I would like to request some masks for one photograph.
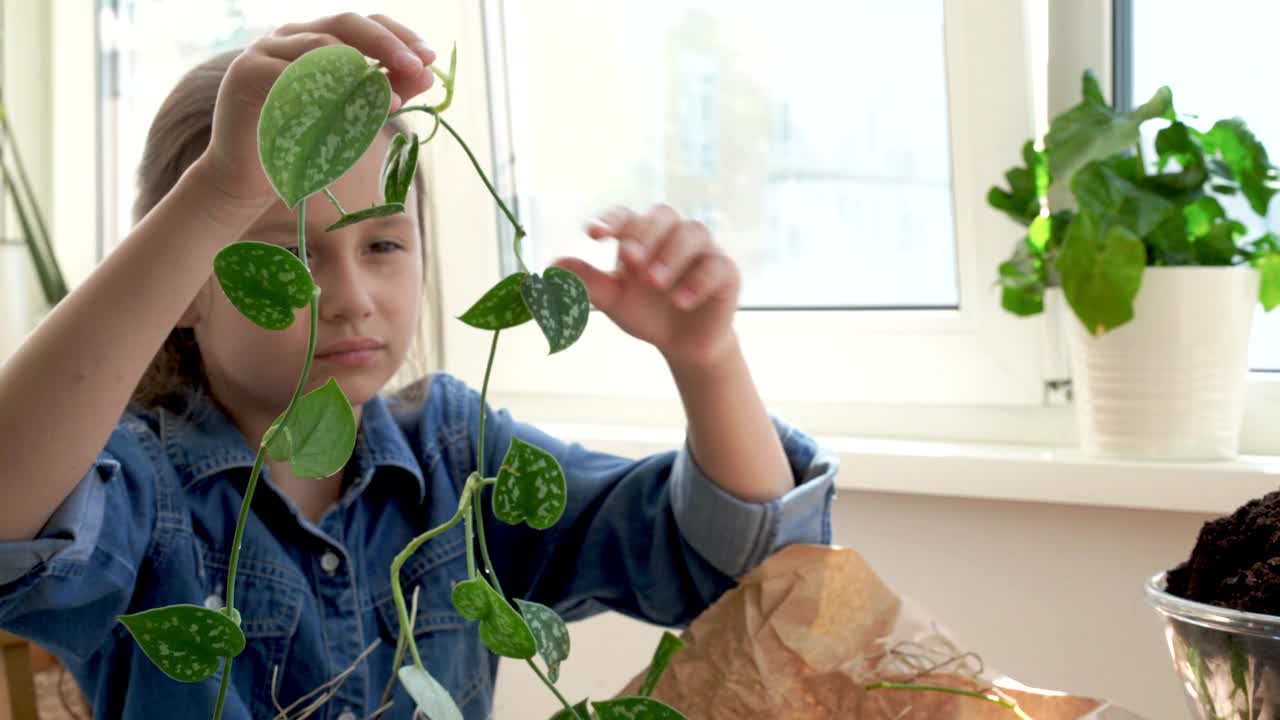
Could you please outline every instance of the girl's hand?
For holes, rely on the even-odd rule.
[[[672,365],[688,368],[710,367],[737,347],[732,325],[740,287],[740,274],[734,262],[717,246],[704,224],[680,217],[671,207],[660,205],[641,215],[624,208],[613,208],[587,224],[587,234],[594,239],[615,238],[619,241],[616,270],[606,273],[577,258],[559,258],[554,264],[575,273],[583,280],[592,303],[629,334],[654,345]]]
[[[352,13],[344,13],[310,22],[285,25],[247,47],[231,64],[220,85],[213,118],[211,139],[205,153],[197,162],[204,164],[212,188],[234,206],[266,209],[275,198],[275,194],[261,166],[257,143],[257,126],[262,107],[273,84],[289,63],[310,50],[327,45],[346,44],[379,61],[388,69],[393,91],[391,111],[395,110],[403,101],[428,90],[434,78],[429,68],[436,55],[420,37],[399,23],[381,15],[363,16]]]

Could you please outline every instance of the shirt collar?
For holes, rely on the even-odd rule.
[[[220,406],[206,396],[193,401],[191,411],[181,416],[164,409],[158,410],[161,441],[184,486],[188,486],[235,467],[252,468],[257,453],[250,448],[239,430]],[[395,468],[408,474],[414,482],[420,504],[425,500],[426,486],[421,467],[400,427],[396,422],[384,398],[376,396],[364,404],[356,442],[348,468],[348,486],[344,492],[344,499],[357,496],[370,483],[376,470],[383,467]]]

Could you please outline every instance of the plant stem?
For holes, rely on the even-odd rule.
[[[341,216],[346,216],[347,213],[342,206],[339,201],[329,188],[326,186],[323,191],[331,202],[339,212]]]
[[[409,646],[414,658],[416,667],[425,672],[425,668],[413,638],[400,581],[400,570],[416,550],[431,539],[455,526],[469,509],[472,491],[479,485],[475,475],[469,477],[463,488],[455,514],[445,523],[427,531],[412,540],[393,560],[391,568],[391,586],[399,620],[401,624],[401,634],[410,633]]]
[[[477,467],[482,483],[477,490],[478,499],[474,506],[475,526],[477,531],[481,554],[488,580],[500,596],[506,597],[488,551],[483,510],[484,487],[490,483],[484,479],[484,428],[485,424],[487,395],[493,365],[496,354],[500,330],[495,330],[492,340],[481,390],[480,409],[480,424],[477,457]]]
[[[224,657],[223,675],[221,681],[214,712],[214,720],[218,720],[222,714],[229,683],[230,674],[233,658],[229,657]]]
[[[933,692],[950,694],[984,700],[1010,709],[1021,720],[1033,720],[1020,707],[1015,701],[984,693],[940,686],[922,685],[909,683],[877,682],[865,687],[867,691],[880,690],[895,690]]]
[[[506,204],[501,198],[466,142],[462,139],[450,124],[442,118],[436,109],[429,106],[410,106],[402,108],[391,114],[392,116],[409,111],[423,111],[434,116],[447,131],[455,138],[466,154],[488,190],[503,212],[514,227],[517,238],[524,238],[527,234]],[[518,250],[519,244],[517,239],[517,248],[516,259],[522,272],[529,272]]]
[[[468,579],[474,579],[477,575],[475,556],[475,551],[473,539],[474,535],[474,514],[470,507],[464,516],[464,522],[466,541],[466,554],[468,573]]]
[[[526,659],[526,662],[542,681],[546,685],[569,712],[572,717],[578,717],[572,706],[556,687],[545,675],[539,667],[534,663],[532,659]]]
[[[231,554],[228,566],[226,598],[225,606],[229,613],[234,607],[234,591],[243,535],[253,497],[266,455],[266,447],[272,436],[270,429],[262,439],[242,502],[234,535]],[[310,323],[307,355],[294,394],[280,421],[273,428],[284,426],[302,394],[312,365],[315,348],[318,319],[318,299],[320,291],[319,286],[314,286],[310,306]],[[305,198],[298,206],[298,228],[299,256],[308,273],[306,246],[305,219]],[[224,676],[215,711],[214,720],[220,719],[228,681],[232,658],[226,658]]]
[[[68,291],[54,253],[47,226],[37,205],[35,195],[23,162],[17,148],[13,132],[8,120],[8,113],[0,108],[0,129],[8,143],[20,184],[35,220],[35,227],[38,232],[34,239],[41,244],[41,252],[47,263],[46,269],[53,292],[52,305],[67,295]],[[18,193],[14,192],[15,206],[19,206]]]

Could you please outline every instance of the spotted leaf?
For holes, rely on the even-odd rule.
[[[463,720],[463,715],[446,689],[427,672],[411,664],[399,669],[398,676],[421,713],[431,720]]]
[[[479,329],[498,330],[518,326],[528,321],[532,317],[522,296],[521,287],[527,273],[514,273],[501,280],[459,318],[465,323]]]
[[[600,720],[687,720],[684,715],[668,705],[652,698],[642,697],[623,697],[607,701],[593,702],[592,706]]]
[[[405,212],[405,206],[400,202],[392,202],[367,208],[356,212],[343,215],[339,220],[325,228],[325,233],[338,229],[369,219],[389,216],[395,214]]]
[[[680,638],[669,631],[665,631],[662,637],[649,667],[639,695],[643,697],[651,696],[671,660],[677,652],[686,646]]]
[[[585,285],[578,276],[564,268],[550,267],[541,277],[535,274],[529,274],[525,276],[520,288],[526,306],[548,340],[551,354],[559,352],[571,346],[581,335],[586,325],[591,310]]]
[[[335,181],[356,164],[376,138],[388,115],[392,90],[387,77],[368,62],[360,52],[347,45],[331,45],[309,51],[286,67],[271,88],[259,117],[258,134],[259,155],[268,179],[289,208]]]
[[[570,637],[565,622],[554,610],[538,603],[516,598],[516,603],[525,619],[528,623],[536,641],[537,649],[547,666],[549,679],[554,683],[558,681],[560,663],[568,658],[570,650]]]
[[[147,657],[168,676],[182,682],[196,682],[209,678],[217,672],[222,658],[231,658],[240,654],[245,646],[245,637],[235,621],[223,612],[194,605],[174,605],[119,617]]]
[[[519,659],[530,659],[537,653],[536,641],[528,624],[483,578],[475,578],[455,584],[452,593],[452,601],[456,610],[465,618],[480,621],[480,637],[487,646],[499,655]]]
[[[523,522],[536,529],[546,529],[555,524],[565,509],[567,494],[565,476],[556,458],[540,448],[513,437],[497,477],[493,495],[493,509],[497,518],[513,526]]]
[[[380,176],[385,203],[405,203],[410,186],[415,176],[419,151],[419,142],[416,133],[409,136],[397,133],[389,145]]]
[[[243,315],[259,326],[271,330],[282,330],[288,328],[294,320],[294,310],[305,307],[311,299],[315,286],[307,269],[298,257],[281,246],[253,241],[244,241],[231,244],[219,252],[214,258],[214,271],[227,298]]]

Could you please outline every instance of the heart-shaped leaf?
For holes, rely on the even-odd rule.
[[[338,229],[369,219],[383,217],[404,212],[406,207],[400,202],[394,202],[374,206],[352,213],[345,214],[336,222],[325,228],[325,233]]]
[[[668,705],[652,698],[642,697],[624,697],[607,701],[593,702],[592,706],[598,716],[599,720],[687,720],[684,715]]]
[[[577,275],[562,268],[552,267],[547,269],[542,277],[535,274],[529,274],[525,276],[520,288],[526,306],[549,342],[551,354],[564,350],[573,344],[581,335],[586,326],[590,311],[590,304],[585,286]]]
[[[530,659],[537,653],[536,641],[527,623],[483,578],[475,578],[455,584],[452,593],[452,601],[456,610],[465,618],[480,621],[480,637],[487,646],[499,655],[519,659]]]
[[[560,664],[570,655],[570,638],[566,624],[556,612],[545,605],[516,598],[516,603],[534,635],[539,654],[547,665],[549,679],[554,683],[558,681]]]
[[[416,704],[418,710],[431,720],[463,720],[463,715],[446,689],[427,672],[409,664],[399,669],[398,674],[400,680]]]
[[[1067,232],[1063,250],[1056,263],[1061,275],[1064,295],[1077,316],[1091,334],[1097,335],[1120,326],[1133,318],[1133,300],[1139,289],[1146,260],[1146,252],[1141,240],[1125,226],[1113,225],[1100,238],[1097,219],[1090,212],[1082,212],[1076,216]]]
[[[268,179],[289,208],[338,179],[357,162],[376,138],[388,115],[392,89],[386,76],[368,63],[360,52],[347,45],[331,45],[309,51],[286,67],[271,88],[260,115],[258,129],[259,154]]]
[[[526,274],[518,272],[508,276],[500,281],[459,318],[465,323],[479,329],[498,330],[518,326],[530,320],[531,316],[520,290]]]
[[[288,328],[294,320],[294,310],[305,307],[312,298],[314,284],[305,266],[298,257],[281,246],[253,241],[244,241],[231,244],[219,252],[214,258],[214,271],[227,298],[243,315],[259,326],[271,330],[282,330]]]
[[[1127,113],[1115,112],[1102,98],[1096,79],[1090,71],[1086,71],[1083,80],[1082,101],[1053,119],[1045,140],[1049,171],[1055,181],[1070,182],[1077,170],[1092,161],[1125,151],[1138,141],[1140,125],[1147,120],[1168,115],[1172,109],[1172,96],[1168,87],[1161,87],[1149,101]]]
[[[551,720],[591,720],[594,718],[588,706],[590,700],[584,700],[572,706],[572,712],[568,709],[562,709],[552,716]]]
[[[565,509],[567,494],[565,476],[556,458],[540,448],[513,437],[497,477],[493,495],[494,514],[503,522],[514,525],[524,522],[534,529],[546,529],[555,524]]]
[[[264,438],[268,455],[272,460],[289,462],[292,470],[297,477],[320,478],[331,476],[341,470],[350,458],[356,439],[356,424],[351,406],[335,380],[331,377],[326,384],[301,397],[289,415],[287,423],[281,424],[284,414],[277,418]]]
[[[245,646],[245,637],[236,623],[223,612],[194,605],[174,605],[118,617],[149,659],[168,676],[181,682],[197,682],[213,676],[217,671],[222,658],[231,658],[240,654]]]
[[[410,186],[414,178],[418,160],[419,142],[416,133],[408,137],[398,133],[389,145],[380,176],[385,203],[405,203]]]
[[[639,694],[643,697],[650,697],[674,655],[686,646],[680,638],[669,631],[665,631],[655,652]]]

